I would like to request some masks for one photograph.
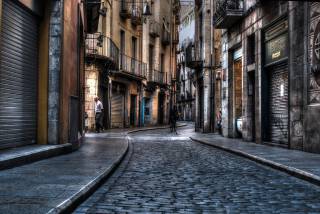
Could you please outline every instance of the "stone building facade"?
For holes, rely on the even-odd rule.
[[[318,33],[320,4],[315,2],[247,0],[241,1],[223,1],[215,1],[214,27],[222,29],[221,47],[222,55],[222,100],[221,104],[222,112],[222,132],[224,136],[240,138],[246,141],[269,144],[311,152],[320,152],[320,132],[316,129],[319,125],[319,113],[318,99],[320,95],[318,82]]]
[[[99,34],[87,35],[86,74],[86,105],[85,109],[88,115],[87,125],[89,129],[94,129],[94,103],[93,98],[98,95],[103,102],[105,108],[104,113],[104,125],[106,129],[111,128],[118,128],[144,126],[167,123],[170,104],[172,97],[172,79],[175,57],[175,34],[176,30],[174,11],[179,9],[179,4],[175,1],[158,1],[139,2],[123,0],[121,1],[108,1],[101,4],[100,10],[105,11],[99,18]],[[146,12],[151,12],[151,14],[146,14]]]
[[[86,1],[74,0],[65,1],[61,0],[50,1],[32,0],[22,0],[16,1],[0,0],[0,38],[1,42],[0,90],[1,107],[0,116],[1,123],[0,128],[0,149],[35,144],[61,144],[71,142],[76,148],[79,144],[83,135],[83,95],[82,90],[84,82],[84,71],[83,67],[85,30],[87,29],[86,23],[92,23],[86,19]]]
[[[177,69],[177,106],[179,113],[180,118],[179,119],[187,121],[195,121],[195,87],[193,79],[194,75],[194,70],[186,66],[186,47],[190,44],[194,44],[195,28],[195,18],[194,9],[193,5],[189,4],[181,6],[180,14],[179,41],[179,49],[177,55],[177,61],[178,65]]]
[[[212,23],[213,11],[215,5],[213,0],[198,0],[194,1],[195,7],[195,32],[194,43],[189,45],[186,49],[186,65],[190,68],[195,70],[194,76],[194,80],[196,88],[195,103],[196,108],[195,111],[195,127],[196,131],[205,132],[210,132],[215,131],[217,114],[220,109],[216,106],[215,97],[216,80],[220,81],[219,77],[220,67],[220,53],[219,42],[221,31],[214,28]]]

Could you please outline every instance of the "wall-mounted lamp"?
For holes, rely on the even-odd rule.
[[[107,12],[107,8],[103,7],[104,8],[99,9],[98,13],[104,17],[105,17]]]

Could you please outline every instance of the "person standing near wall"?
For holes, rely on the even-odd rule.
[[[103,108],[104,110],[103,106],[102,102],[101,102],[99,97],[95,97],[94,99],[95,103],[95,116],[96,132],[99,133],[103,128]]]
[[[178,113],[177,108],[175,105],[170,111],[169,124],[170,122],[170,131],[172,132],[176,132],[174,133],[178,134],[176,128],[176,122],[178,117]]]

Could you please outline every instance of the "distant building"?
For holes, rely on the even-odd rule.
[[[106,129],[111,128],[117,128],[145,126],[168,123],[168,117],[170,105],[174,100],[174,85],[175,52],[177,41],[176,18],[174,15],[179,9],[179,1],[174,1],[170,2],[158,0],[150,2],[139,2],[123,0],[119,1],[106,1],[101,4],[101,10],[105,11],[104,15],[99,17],[99,29],[97,34],[88,34],[86,44],[87,49],[86,56],[86,103],[85,110],[88,115],[88,128],[93,129],[95,124],[94,119],[94,97],[99,96],[102,100],[105,107],[104,116],[104,125]],[[147,4],[148,4],[152,16],[144,16]]]
[[[186,66],[186,48],[189,44],[193,44],[194,40],[195,33],[195,17],[193,4],[189,5],[182,5],[180,12],[179,41],[179,46],[177,60],[178,65],[177,76],[177,104],[180,117],[179,119],[189,121],[195,121],[195,87],[193,83],[194,71]]]
[[[186,66],[194,70],[194,82],[196,87],[195,96],[195,127],[196,131],[205,132],[212,132],[216,131],[216,119],[221,107],[217,106],[220,94],[215,94],[219,89],[221,72],[220,55],[220,40],[221,30],[214,29],[212,21],[214,0],[203,0],[199,1],[195,0],[194,2],[195,24],[194,41],[186,47]]]

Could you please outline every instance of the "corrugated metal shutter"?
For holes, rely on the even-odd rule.
[[[1,30],[1,43],[0,66],[0,148],[4,148],[35,143],[37,130],[37,103],[38,53],[38,25],[37,18],[30,13],[15,1],[8,0],[4,0],[3,4]]]
[[[270,111],[271,115],[270,120],[270,125],[271,141],[274,143],[284,144],[288,144],[288,70],[287,65],[278,66],[273,68],[270,72],[270,93],[269,91],[270,97]]]
[[[123,128],[124,126],[124,94],[122,93],[117,92],[113,92],[111,100],[111,128]]]

